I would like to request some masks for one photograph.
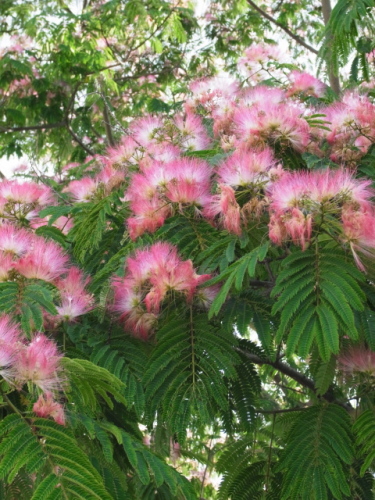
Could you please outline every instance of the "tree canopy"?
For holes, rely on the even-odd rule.
[[[365,500],[374,498],[375,442],[375,260],[374,149],[375,136],[373,0],[340,0],[331,8],[330,1],[218,1],[195,7],[184,1],[84,0],[79,2],[6,0],[0,3],[0,155],[23,157],[12,178],[0,180],[0,497],[6,500],[141,500],[154,499]]]

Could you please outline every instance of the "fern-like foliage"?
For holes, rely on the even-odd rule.
[[[78,261],[86,266],[88,270],[93,271],[103,260],[103,255],[107,251],[106,259],[108,259],[113,255],[113,250],[117,248],[122,238],[125,229],[124,224],[124,218],[127,213],[125,208],[118,209],[121,203],[116,192],[114,192],[110,195],[103,198],[95,203],[84,203],[77,206],[74,215],[74,226],[69,233],[69,239],[73,244],[73,254]],[[108,254],[109,248],[112,251]]]
[[[329,22],[326,28],[326,32],[329,42],[329,46],[323,46],[322,54],[325,59],[328,53],[330,54],[331,62],[336,71],[343,64],[347,63],[350,54],[357,44],[357,39],[361,36],[361,31],[369,35],[373,32],[373,19],[372,10],[375,5],[374,0],[339,0],[332,10]]]
[[[101,446],[102,454],[97,449],[95,454],[90,450],[89,456],[100,471],[104,471],[106,480],[110,486],[110,490],[125,490],[139,483],[145,487],[149,485],[155,489],[162,488],[167,490],[171,499],[177,497],[191,499],[191,484],[172,467],[166,463],[141,442],[141,435],[135,436],[134,433],[128,432],[109,421],[103,419],[97,421],[84,415],[79,415],[77,422],[82,423],[91,441],[97,439]],[[78,428],[78,434],[82,437],[82,429]],[[124,482],[124,476],[121,471],[126,473],[127,481]],[[121,455],[121,459],[117,463],[117,460]]]
[[[44,324],[43,313],[44,310],[53,315],[58,313],[54,304],[54,287],[51,285],[39,280],[31,281],[27,284],[10,281],[0,283],[0,311],[2,312],[15,314],[19,319],[23,329],[28,336],[33,331],[39,331],[43,330],[43,322]]]
[[[270,355],[273,340],[272,335],[274,328],[274,321],[271,312],[272,301],[265,295],[255,290],[247,290],[237,295],[233,295],[227,300],[222,309],[220,318],[222,319],[224,327],[231,331],[234,325],[243,336],[248,332],[249,326],[256,331],[263,348]]]
[[[217,231],[204,220],[191,217],[186,217],[177,215],[168,219],[162,227],[157,232],[155,237],[164,239],[177,246],[181,255],[185,258],[195,259],[201,252],[207,249],[211,245],[216,242],[218,236]]]
[[[123,382],[124,386],[124,395],[129,404],[133,404],[137,415],[141,417],[144,411],[145,401],[143,386],[141,382],[144,373],[144,369],[147,359],[141,342],[129,337],[127,337],[122,340],[112,340],[111,343],[101,341],[95,343],[91,356],[91,361],[95,364],[105,368]]]
[[[198,315],[192,319],[190,311],[182,312],[171,314],[166,325],[157,332],[157,344],[146,367],[143,382],[146,387],[146,411],[150,425],[154,420],[156,412],[160,412],[169,429],[178,436],[179,441],[183,441],[193,414],[198,413],[204,423],[209,424],[217,413],[219,409],[228,410],[228,399],[225,385],[217,383],[218,378],[226,377],[230,379],[236,379],[237,375],[234,365],[240,361],[233,348],[235,341],[233,334],[227,334],[218,327],[209,323],[205,314]]]
[[[0,454],[1,458],[0,469],[0,477],[9,484],[13,483],[18,473],[24,469],[28,474],[33,474],[36,478],[32,500],[54,500],[65,499],[96,500],[111,500],[112,498],[104,486],[103,480],[86,455],[79,447],[74,437],[67,429],[52,422],[41,418],[29,420],[17,414],[11,414],[2,420],[0,427]]]
[[[76,405],[80,406],[84,409],[96,410],[98,405],[98,398],[101,397],[111,409],[114,405],[110,395],[117,401],[126,404],[126,400],[124,396],[125,386],[121,380],[104,368],[96,365],[88,360],[80,359],[63,358],[61,362],[64,369],[68,376],[70,390],[67,393],[68,398],[73,400]]]
[[[222,286],[219,293],[216,296],[211,306],[209,313],[210,318],[219,312],[233,286],[238,292],[242,289],[244,281],[246,275],[253,278],[258,261],[262,261],[265,257],[269,248],[269,244],[267,243],[247,253],[239,259],[238,259],[220,274],[214,278],[206,282],[204,286],[208,286],[225,281]]]
[[[251,432],[254,428],[255,416],[255,410],[261,389],[261,382],[258,374],[253,364],[242,354],[240,354],[241,364],[236,366],[237,376],[234,380],[228,380],[229,409],[223,415],[223,422],[226,433],[231,434],[237,431]]]
[[[281,473],[275,473],[275,469],[277,464],[275,454],[270,454],[269,443],[259,439],[258,438],[256,454],[254,452],[254,439],[253,435],[249,435],[236,440],[229,445],[220,457],[217,464],[217,470],[222,474],[222,478],[218,496],[219,500],[249,500],[278,499],[281,487]]]
[[[278,298],[273,308],[273,314],[280,314],[280,322],[275,342],[280,342],[285,334],[287,345],[286,352],[288,356],[298,349],[298,353],[301,357],[306,358],[314,341],[318,346],[323,361],[328,361],[331,355],[339,353],[339,334],[343,333],[353,339],[358,339],[358,333],[356,328],[353,310],[363,310],[365,297],[359,283],[364,280],[362,274],[350,263],[345,260],[345,256],[336,249],[323,249],[316,252],[310,249],[304,252],[300,251],[294,252],[283,261],[283,268],[277,278],[276,285],[272,291],[272,296]]]
[[[329,498],[340,499],[350,497],[351,493],[349,485],[348,474],[349,466],[352,462],[354,457],[353,442],[350,419],[348,414],[341,406],[333,405],[316,405],[301,412],[291,429],[286,438],[286,447],[280,458],[280,462],[277,470],[283,473],[283,485],[280,500],[288,500],[313,498],[324,500]]]
[[[354,424],[353,428],[356,438],[356,442],[360,449],[360,455],[364,460],[359,473],[363,476],[369,467],[374,463],[375,457],[375,413],[371,410],[367,410],[359,416]]]

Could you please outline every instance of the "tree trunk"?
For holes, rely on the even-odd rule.
[[[328,53],[328,57],[326,62],[327,66],[327,70],[331,87],[334,92],[339,95],[341,91],[340,86],[340,82],[338,76],[334,74],[334,72],[330,64],[330,59],[331,51],[329,48]],[[332,10],[330,0],[322,0],[322,10],[325,27],[328,23],[331,15]],[[329,47],[332,36],[329,32],[326,36],[326,40],[328,47]]]

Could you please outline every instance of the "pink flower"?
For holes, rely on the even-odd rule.
[[[12,365],[14,362],[21,345],[20,343],[21,339],[21,332],[18,325],[13,322],[10,316],[5,314],[0,317],[0,373],[6,380],[11,380],[13,374]]]
[[[227,75],[219,75],[212,78],[207,78],[194,81],[190,85],[190,89],[193,95],[192,98],[187,99],[185,106],[186,112],[194,112],[199,105],[209,110],[211,110],[218,106],[221,106],[222,101],[231,100],[235,98],[239,89],[239,83]]]
[[[33,244],[27,253],[12,265],[20,274],[30,279],[40,279],[46,281],[52,281],[60,276],[64,272],[67,270],[68,257],[63,252],[60,246],[51,241],[47,241],[42,238],[35,238]]]
[[[11,254],[7,253],[0,252],[0,282],[8,281],[9,277],[9,273],[12,271],[13,267],[13,257]]]
[[[207,201],[210,194],[210,183],[211,169],[208,164],[198,159],[182,158],[173,161],[165,166],[165,170],[169,173],[169,180],[166,186],[165,196],[172,202],[180,203],[184,203],[203,206]]]
[[[5,224],[0,227],[0,251],[2,252],[11,254],[19,257],[25,253],[29,250],[33,240],[33,234],[29,232],[24,229],[20,229],[10,224]]]
[[[188,113],[184,116],[179,116],[174,119],[174,123],[179,132],[178,145],[184,150],[190,151],[203,150],[208,148],[210,141],[205,128],[200,117],[191,113]]]
[[[316,97],[322,97],[324,94],[326,89],[326,85],[322,82],[313,76],[307,73],[303,73],[298,71],[292,71],[289,76],[289,80],[291,81],[291,85],[287,93],[287,96],[292,96],[296,94],[303,93]]]
[[[299,108],[290,104],[273,105],[266,102],[261,105],[249,108],[245,107],[237,110],[234,116],[234,122],[238,139],[250,146],[261,146],[267,143],[272,144],[278,143],[288,145],[300,153],[305,150],[310,140],[310,131],[308,123],[302,117],[302,110]]]
[[[71,267],[66,277],[57,281],[56,285],[59,291],[60,291],[61,305],[56,308],[60,316],[67,320],[71,320],[92,310],[93,306],[93,296],[86,291],[86,287],[89,281],[89,278],[84,278],[83,274],[77,267]]]
[[[219,184],[220,194],[213,195],[203,210],[204,216],[209,219],[213,219],[217,216],[219,216],[219,221],[228,232],[233,233],[240,236],[242,232],[241,225],[241,219],[240,208],[235,197],[235,191],[231,187],[224,184]]]
[[[127,225],[130,237],[133,241],[147,231],[151,233],[155,232],[157,228],[161,227],[166,219],[170,214],[170,209],[160,198],[156,197],[149,200],[140,198],[137,202],[133,202],[131,206],[136,215],[127,219]]]
[[[109,147],[107,150],[107,158],[109,161],[109,163],[115,167],[119,167],[120,168],[126,166],[127,164],[131,164],[135,163],[134,155],[136,154],[138,146],[136,142],[133,138],[128,136],[121,137],[120,143],[113,147]]]
[[[304,207],[304,209],[314,210],[318,209],[321,204],[332,202],[338,204],[353,202],[358,204],[364,208],[370,207],[370,199],[373,191],[369,188],[371,181],[356,180],[350,172],[342,170],[326,170],[307,172],[294,172],[284,176],[272,185],[269,192],[272,201],[271,206],[271,210],[277,212],[283,212],[294,207]]]
[[[140,146],[147,147],[152,144],[156,143],[160,141],[159,131],[163,126],[163,122],[160,117],[156,116],[149,115],[141,118],[138,118],[133,121],[130,126],[131,135],[136,143],[136,144]]]
[[[70,230],[73,226],[74,225],[73,220],[71,217],[69,220],[69,218],[65,216],[61,216],[51,225],[61,230],[63,234],[68,234]],[[47,226],[50,218],[50,216],[48,216],[42,219],[40,218],[35,219],[30,223],[30,227],[35,230],[36,229],[40,227]]]
[[[284,220],[285,229],[292,239],[294,243],[301,246],[302,250],[305,250],[306,246],[306,243],[310,241],[311,236],[312,232],[312,219],[311,214],[305,216],[302,211],[296,208],[293,208],[290,213],[290,217],[285,217]]]
[[[71,194],[74,201],[79,202],[86,202],[91,201],[96,192],[98,187],[97,183],[94,178],[88,177],[84,177],[84,178],[70,182],[67,187],[63,188],[63,192],[67,192]]]
[[[254,43],[244,51],[244,57],[240,60],[239,65],[244,65],[255,62],[262,64],[264,64],[271,60],[275,60],[276,61],[280,59],[280,51],[277,45],[266,44],[262,43],[256,44]]]
[[[221,182],[229,185],[233,187],[253,185],[251,186],[263,187],[267,185],[269,181],[269,171],[276,166],[276,162],[274,158],[273,153],[268,147],[262,151],[240,151],[236,152],[219,165],[217,171]]]
[[[139,161],[139,166],[141,171],[145,172],[155,164],[165,164],[170,162],[180,157],[181,153],[181,150],[178,146],[167,143],[162,143],[158,144],[154,144],[150,146],[144,156]]]
[[[33,412],[38,416],[42,418],[46,418],[51,417],[55,420],[55,422],[61,425],[65,425],[65,416],[63,406],[59,403],[54,400],[51,392],[47,391],[45,394],[41,394],[36,402],[33,406]]]
[[[114,310],[122,315],[120,319],[124,321],[126,329],[130,330],[134,335],[146,339],[156,322],[164,300],[168,293],[177,293],[184,297],[186,301],[191,302],[199,284],[211,277],[207,275],[196,275],[191,260],[183,261],[179,258],[176,248],[170,244],[159,242],[146,249],[136,251],[134,256],[127,259],[125,278],[115,278],[112,284],[114,291]]]
[[[49,187],[31,182],[26,182],[20,183],[17,181],[11,181],[5,180],[0,183],[0,214],[4,214],[17,220],[30,220],[38,215],[36,214],[45,206],[54,204],[54,198],[52,192]]]
[[[248,78],[251,81],[257,82],[263,79],[269,78],[269,75],[266,70],[271,66],[274,66],[275,62],[281,61],[281,53],[277,45],[266,44],[262,43],[256,44],[254,43],[244,51],[244,55],[238,61],[238,67]]]
[[[348,373],[367,373],[373,377],[375,374],[375,353],[369,349],[363,346],[356,346],[351,348],[346,352],[339,356],[338,361],[340,368],[344,371]]]
[[[363,266],[358,257],[356,249],[368,254],[370,248],[375,248],[375,219],[371,203],[372,191],[369,187],[370,181],[356,180],[350,172],[342,170],[327,170],[321,171],[295,172],[284,175],[270,187],[269,191],[271,220],[269,226],[269,235],[271,240],[278,244],[289,237],[304,249],[311,236],[315,217],[324,213],[329,213],[331,217],[335,216],[342,223],[340,236],[344,241],[348,241],[358,266],[363,270]]]
[[[285,101],[286,97],[285,92],[281,89],[273,87],[262,86],[261,84],[256,86],[247,88],[242,91],[240,103],[243,105],[250,107],[255,105],[259,105],[261,106],[265,103],[270,106],[275,106],[280,104]]]
[[[373,258],[375,246],[375,215],[373,210],[370,212],[358,210],[354,210],[352,206],[348,205],[343,207],[341,218],[343,225],[343,240],[349,243],[355,262],[361,271],[365,272],[365,268],[360,259],[357,252],[360,252],[369,257]]]
[[[61,387],[62,381],[60,374],[60,360],[62,356],[59,352],[55,343],[42,334],[38,334],[29,344],[18,351],[14,362],[15,378],[17,385],[20,386],[30,381],[44,391],[48,391],[57,389]]]
[[[271,241],[277,245],[281,245],[283,241],[287,239],[288,235],[287,230],[283,222],[279,216],[272,214],[270,218],[270,223],[268,224],[269,230],[269,237]]]

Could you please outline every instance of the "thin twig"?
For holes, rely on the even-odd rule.
[[[318,55],[319,51],[304,41],[300,36],[295,34],[290,30],[286,27],[280,23],[266,12],[259,7],[251,0],[247,0],[247,3],[263,17],[281,29],[286,33],[299,44],[306,48],[311,52]]]

